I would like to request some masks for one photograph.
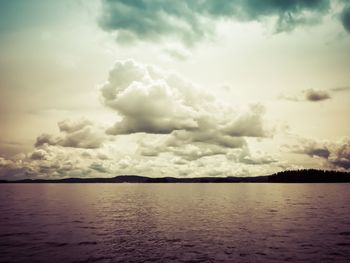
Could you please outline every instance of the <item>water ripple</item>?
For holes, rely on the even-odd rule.
[[[78,263],[89,262],[282,262],[350,262],[350,235],[348,218],[350,214],[350,184],[211,184],[127,184],[55,185],[44,185],[0,185],[0,262],[74,262]]]

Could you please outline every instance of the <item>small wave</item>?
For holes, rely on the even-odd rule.
[[[338,243],[335,245],[340,246],[346,246],[346,247],[350,246],[350,243]]]
[[[350,236],[350,231],[344,231],[346,232],[342,232],[338,233],[338,235],[345,236]]]
[[[20,232],[16,233],[12,233],[0,234],[0,237],[5,237],[20,236],[25,236],[30,235],[33,233],[25,232]]]
[[[44,243],[50,246],[57,247],[62,247],[68,245],[68,243],[62,242],[48,242]]]
[[[79,242],[78,245],[95,245],[98,243],[95,241],[82,241],[84,242]]]
[[[112,257],[106,256],[102,256],[100,257],[90,257],[86,259],[78,261],[74,261],[73,263],[86,263],[95,262],[108,260],[112,260],[114,258]]]

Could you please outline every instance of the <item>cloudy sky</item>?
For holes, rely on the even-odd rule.
[[[187,0],[181,1],[159,0],[58,0],[0,0],[0,179],[80,177],[109,177],[121,174],[134,174],[159,177],[164,176],[250,176],[267,174],[286,169],[311,168],[342,170],[350,170],[350,2],[346,0],[293,0],[283,1],[265,0]]]

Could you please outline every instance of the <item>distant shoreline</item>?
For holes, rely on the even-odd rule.
[[[186,178],[168,177],[160,177],[156,178],[133,175],[122,175],[110,178],[74,178],[52,179],[36,179],[10,180],[0,180],[0,183],[4,184],[33,183],[37,184],[40,183],[96,183],[350,183],[350,172],[326,171],[309,169],[311,170],[303,170],[285,171],[270,175],[251,177],[190,177]]]

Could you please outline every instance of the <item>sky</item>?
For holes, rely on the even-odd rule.
[[[265,0],[187,0],[181,1],[159,0],[46,0],[0,0],[0,179],[87,177],[109,177],[125,174],[135,174],[153,177],[244,176],[267,175],[281,170],[309,168],[346,171],[350,169],[350,6],[350,0]]]

